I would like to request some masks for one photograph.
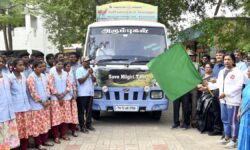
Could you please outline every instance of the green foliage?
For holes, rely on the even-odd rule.
[[[28,4],[28,0],[1,0],[0,3],[0,25],[1,27],[9,25],[12,27],[15,27],[24,25],[25,20],[24,17],[24,9],[26,4]]]
[[[45,25],[48,30],[50,34],[49,38],[57,45],[59,49],[62,49],[63,45],[68,45],[74,43],[81,43],[83,44],[85,40],[85,36],[88,24],[89,24],[95,21],[95,15],[96,5],[100,5],[109,3],[113,2],[124,1],[122,0],[59,0],[38,0],[39,5],[45,14],[46,21]],[[205,10],[205,6],[208,5],[212,7],[218,6],[218,0],[201,0],[197,1],[191,0],[151,0],[130,0],[133,1],[142,2],[158,6],[159,12],[159,22],[165,24],[172,39],[176,38],[179,31],[182,26],[180,23],[181,19],[180,15],[184,12],[189,12],[193,13],[197,16],[197,20],[192,21],[196,23],[198,19],[206,19]],[[205,29],[208,35],[204,37],[203,43],[209,43],[210,46],[213,41],[212,34],[217,32],[217,26],[221,24],[217,22],[214,24],[211,22],[204,21],[208,23]],[[243,5],[244,0],[226,0],[222,2],[224,6],[230,7],[230,9],[237,9]],[[205,37],[207,38],[207,42],[204,42],[206,40]]]
[[[48,30],[50,34],[49,38],[53,41],[53,43],[57,45],[59,49],[62,49],[63,45],[68,45],[74,43],[84,43],[85,39],[85,35],[87,30],[87,26],[91,23],[95,21],[95,15],[96,5],[100,5],[108,3],[121,1],[123,0],[95,0],[97,1],[89,0],[49,0],[51,1],[43,0],[38,1],[41,8],[45,14],[44,17],[46,21],[45,25]],[[164,24],[165,24],[168,29],[169,33],[173,33],[170,35],[175,35],[178,31],[178,27],[172,24],[181,20],[179,16],[180,16],[182,12],[188,9],[186,0],[178,0],[172,1],[160,0],[156,1],[152,0],[133,0],[131,1],[143,2],[158,6],[159,10],[159,21]]]
[[[73,43],[84,43],[88,25],[93,22],[95,22],[96,5],[100,5],[108,3],[121,1],[123,0],[0,0],[0,30],[1,26],[10,24],[14,26],[17,26],[24,23],[23,14],[25,6],[31,13],[41,13],[45,19],[45,26],[49,33],[49,37],[54,44],[58,46],[59,50],[62,50],[64,45],[69,45]],[[179,22],[182,20],[180,16],[183,12],[196,14],[197,18],[192,22],[196,22],[200,19],[204,20],[202,24],[202,31],[207,34],[199,40],[203,43],[212,46],[215,42],[219,45],[223,45],[227,49],[235,48],[232,46],[238,46],[245,48],[247,44],[244,39],[247,39],[249,34],[245,35],[246,32],[244,26],[244,22],[242,25],[238,24],[229,26],[235,29],[230,32],[222,31],[222,27],[226,27],[226,23],[223,21],[206,20],[205,10],[205,6],[208,5],[212,7],[218,6],[218,0],[198,0],[200,1],[189,0],[130,0],[133,1],[142,2],[158,6],[159,12],[159,22],[165,24],[172,40],[176,38],[182,26]],[[223,0],[223,5],[228,7],[232,10],[244,6],[246,14],[250,15],[250,2],[243,0]],[[34,8],[26,7],[31,5],[39,7],[42,11],[37,11]],[[229,44],[234,42],[239,40],[238,44]],[[214,35],[216,35],[217,39],[214,39]],[[197,30],[201,27],[197,26]],[[5,12],[8,11],[8,14]]]
[[[64,44],[65,45],[69,45],[73,43],[83,43],[85,38],[85,36],[87,29],[88,24],[89,24],[95,20],[95,2],[92,0],[52,0],[49,1],[45,0],[41,0],[43,1],[38,1],[40,2],[40,6],[44,13],[44,18],[46,18],[45,26],[48,30],[50,34],[49,38],[53,41],[52,42],[58,46],[59,50],[62,50]]]
[[[20,26],[24,26],[25,22],[25,10],[28,10],[28,6],[33,5],[34,5],[36,1],[34,0],[1,0],[0,3],[0,30],[3,30],[3,34],[5,46],[5,48],[8,52],[9,51],[13,50],[13,44],[12,33],[11,33],[14,28]]]
[[[244,6],[245,13],[249,16],[250,14],[250,1],[249,0],[245,0],[244,3],[243,7]]]
[[[198,38],[198,42],[202,45],[206,47],[206,46],[213,47],[217,50],[221,48],[227,50],[232,51],[230,50],[240,49],[244,51],[248,51],[250,48],[250,43],[249,45],[250,37],[250,29],[249,31],[250,23],[250,18],[244,17],[245,16],[240,16],[232,18],[226,18],[222,17],[216,18],[206,18],[205,16],[201,15],[200,16],[202,19],[199,24],[197,24],[193,27],[196,32],[201,32],[202,36]],[[225,8],[225,6],[231,10],[239,9],[239,8],[243,7],[244,9],[244,13],[249,15],[250,13],[250,2],[245,0],[225,0],[223,4]],[[202,0],[200,5],[199,3],[197,7],[195,7],[199,10],[201,5],[202,10],[203,9],[205,8],[202,8],[201,4],[204,5],[206,3],[212,6],[218,5],[218,0],[214,1],[212,0],[210,1]],[[204,11],[200,11],[201,13]]]
[[[250,19],[246,18],[217,18],[213,19],[207,19],[198,25],[194,26],[197,31],[201,31],[203,32],[203,36],[199,38],[198,39],[198,40],[201,44],[209,46],[209,47],[222,48],[226,50],[230,50],[241,49],[245,51],[249,50],[250,46],[249,43],[250,37],[250,33],[249,29],[250,25]]]

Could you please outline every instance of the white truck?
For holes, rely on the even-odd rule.
[[[131,20],[128,16],[126,20],[118,18],[116,15],[115,19],[103,20],[90,24],[88,27],[84,51],[83,55],[92,58],[91,64],[94,69],[97,79],[97,83],[95,89],[93,107],[93,117],[96,119],[100,118],[100,111],[129,112],[152,112],[152,117],[155,119],[160,119],[163,110],[167,110],[168,106],[168,100],[149,71],[146,64],[153,58],[164,52],[167,46],[166,28],[163,24],[150,20],[151,18],[146,15],[141,17],[137,15],[134,15]],[[106,15],[100,12],[111,13],[111,17],[115,18],[113,13],[121,11],[123,14],[125,11],[119,8],[126,8],[127,13],[133,8],[144,7],[142,3],[129,2],[110,3],[104,8],[113,8],[117,7],[119,10],[111,10],[105,9],[99,12],[102,16]],[[142,8],[148,13],[150,13],[147,8]],[[122,18],[129,14],[126,14],[121,17]],[[155,18],[155,13],[151,15]],[[145,17],[146,21],[141,19]]]

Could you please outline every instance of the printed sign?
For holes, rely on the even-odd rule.
[[[96,20],[98,21],[117,20],[134,20],[149,21],[153,21],[157,22],[158,18],[158,7],[147,4],[136,2],[132,2],[126,1],[124,2],[117,2],[103,5],[99,6],[96,7]]]
[[[128,69],[130,70],[118,69],[100,69],[100,68],[96,70],[96,74],[98,86],[102,86],[119,87],[136,87],[153,86],[154,81],[153,76],[149,71],[145,70],[138,70],[132,69],[134,70]]]
[[[144,28],[139,29],[137,28],[126,28],[114,29],[106,28],[102,30],[101,33],[104,34],[132,34],[134,33],[139,34],[137,33],[142,34],[146,34],[148,33],[148,29]]]
[[[141,27],[135,26],[120,26],[122,27],[117,26],[115,27],[95,27],[91,29],[90,34],[93,35],[97,35],[104,34],[102,35],[109,34],[143,34],[160,35],[165,35],[164,30],[163,28],[150,27],[146,27],[140,26]]]

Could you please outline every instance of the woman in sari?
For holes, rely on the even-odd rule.
[[[243,94],[241,103],[240,108],[238,112],[238,118],[240,121],[240,126],[238,138],[238,150],[249,150],[250,148],[250,84],[247,84],[243,91]],[[248,68],[248,70],[247,75],[249,79],[250,77],[250,68]]]
[[[213,96],[211,92],[209,92],[207,88],[202,85],[198,85],[198,89],[201,91],[203,91],[201,96],[198,101],[197,105],[197,109],[198,125],[197,127],[200,132],[211,131],[213,128],[213,121],[212,104],[211,106],[214,97]],[[209,63],[205,64],[205,73],[202,78],[204,82],[208,82],[212,79],[212,75],[213,65]]]

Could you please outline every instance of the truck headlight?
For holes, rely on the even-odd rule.
[[[150,96],[151,99],[162,99],[163,97],[163,92],[159,90],[155,91],[157,90],[153,91],[151,91]]]
[[[95,90],[94,93],[94,99],[101,99],[102,97],[102,91],[100,90]]]
[[[102,89],[102,90],[105,94],[108,90],[108,87],[107,86],[103,86]]]
[[[150,91],[150,87],[149,86],[145,86],[144,89],[145,92],[149,92]]]

